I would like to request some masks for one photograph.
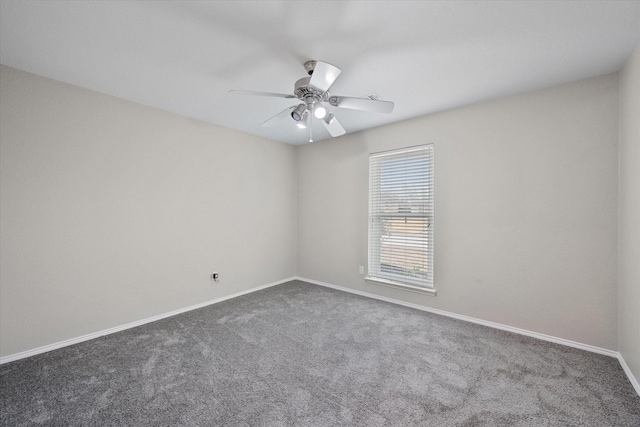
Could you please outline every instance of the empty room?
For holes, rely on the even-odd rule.
[[[640,426],[640,1],[212,1],[0,0],[0,426]]]

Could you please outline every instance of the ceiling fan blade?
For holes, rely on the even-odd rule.
[[[291,106],[272,117],[261,124],[259,125],[262,127],[268,127],[273,125],[279,122],[290,115],[292,110],[296,108],[296,106]]]
[[[331,119],[329,123],[327,123],[323,118],[322,123],[331,135],[333,137],[341,136],[347,132],[345,130],[339,122],[337,118],[330,113],[332,118]]]
[[[233,90],[229,90],[228,93],[238,94],[242,95],[263,96],[268,97],[291,98],[297,98],[293,95],[283,94],[277,93],[259,92],[255,91]]]
[[[328,101],[332,105],[337,107],[351,109],[383,113],[391,113],[394,108],[394,103],[390,101],[379,100],[375,100],[368,98],[362,98],[338,96],[331,96]]]
[[[323,92],[327,91],[341,73],[341,69],[337,67],[322,61],[317,61],[310,80],[309,85],[314,88]]]

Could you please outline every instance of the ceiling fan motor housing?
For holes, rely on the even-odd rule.
[[[294,95],[299,99],[303,101],[307,104],[311,104],[326,101],[329,97],[329,92],[323,92],[318,90],[314,88],[309,85],[311,77],[305,77],[297,80],[294,86]]]
[[[320,103],[329,99],[329,92],[323,92],[309,85],[312,77],[303,77],[296,82],[293,89],[294,96],[305,103],[309,111],[315,111],[315,106],[320,105]],[[296,118],[295,111],[291,113],[291,115],[295,121],[301,120]],[[309,62],[314,62],[314,66],[316,61],[310,61],[305,64],[305,68]],[[301,118],[302,114],[299,115]]]

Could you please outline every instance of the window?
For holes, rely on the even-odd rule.
[[[369,261],[367,281],[390,286],[397,286],[435,295],[433,282],[433,144],[398,150],[371,154],[369,168]]]

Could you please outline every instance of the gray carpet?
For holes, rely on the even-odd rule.
[[[616,359],[300,282],[291,282],[144,326],[0,366],[0,425],[111,426],[339,426],[640,426],[640,400]]]

